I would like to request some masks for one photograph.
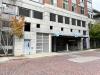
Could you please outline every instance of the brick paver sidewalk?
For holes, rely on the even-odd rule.
[[[58,56],[57,55],[52,57],[34,58],[36,59],[28,59],[12,60],[5,63],[0,64],[0,75],[100,75],[100,52],[98,51],[89,51],[91,52],[79,53],[66,55],[62,55]],[[81,60],[81,64],[80,62]]]

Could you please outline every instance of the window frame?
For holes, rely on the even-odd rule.
[[[63,23],[63,16],[62,15],[58,15],[58,23]]]
[[[31,13],[31,10],[27,8],[22,7],[18,7],[20,17],[21,16],[30,17]],[[26,11],[27,11],[27,12],[26,13]]]
[[[50,13],[50,21],[56,22],[56,14],[52,13]]]
[[[31,31],[31,23],[30,22],[25,22],[24,29],[25,32],[30,32]],[[25,29],[28,28],[27,26],[29,26],[29,30]],[[28,25],[26,26],[26,25]],[[25,26],[26,26],[26,27]]]
[[[67,10],[69,9],[68,2],[68,0],[63,0],[63,8]]]
[[[76,19],[74,18],[72,18],[72,25],[76,25]]]
[[[43,20],[43,12],[35,10],[33,10],[33,18]]]
[[[81,26],[81,20],[77,20],[77,26]]]
[[[82,21],[82,27],[86,27],[86,21]]]
[[[70,17],[65,17],[65,24],[70,24]]]

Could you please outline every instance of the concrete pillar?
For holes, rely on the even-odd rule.
[[[53,35],[49,34],[49,52],[52,52],[52,36]]]
[[[36,32],[31,32],[31,47],[32,51],[31,54],[35,54],[36,52]]]
[[[20,39],[16,37],[14,37],[14,56],[19,56],[23,55],[23,49],[24,43],[24,39]]]
[[[83,38],[81,38],[80,47],[81,50],[83,50]]]
[[[69,51],[69,47],[67,42],[66,46],[67,52]]]
[[[31,10],[30,13],[30,17],[33,18],[33,10]]]
[[[91,48],[90,47],[90,38],[88,37],[87,39],[86,37],[87,49]]]

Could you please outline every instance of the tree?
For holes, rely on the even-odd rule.
[[[19,19],[15,18],[17,17],[12,17],[10,25],[11,31],[11,35],[16,36],[20,39],[21,38],[23,37],[23,31],[24,25],[25,21],[24,23],[24,17],[19,17]]]
[[[90,33],[89,31],[91,40],[93,40],[94,45],[93,43],[94,48],[96,48],[96,40],[100,40],[100,23],[95,23],[90,29]]]
[[[100,39],[100,23],[97,23],[93,25],[90,29],[90,38],[95,39]]]
[[[8,47],[13,46],[13,36],[15,36],[15,35],[18,36],[20,38],[23,36],[21,35],[23,32],[22,31],[24,30],[20,27],[23,22],[22,22],[24,20],[24,18],[20,17],[18,21],[16,18],[13,18],[14,20],[13,19],[11,23],[7,23],[8,27],[6,28],[7,30],[3,30],[3,28],[4,27],[3,24],[6,20],[5,19],[2,19],[2,13],[0,14],[0,50],[2,50],[4,53],[6,57],[8,55],[8,50],[10,49]],[[13,24],[15,20],[16,19],[16,22],[18,24],[18,27],[17,28],[19,27],[19,28],[21,28],[22,30],[19,30],[20,35],[18,36],[18,35],[16,35],[16,34],[18,34],[18,32],[15,34],[14,30],[15,31],[12,27],[13,27]],[[18,0],[8,0],[8,1],[12,1],[15,4],[16,1]],[[9,27],[9,25],[11,26]],[[3,17],[5,17],[3,16]],[[10,28],[11,27],[11,29]],[[2,11],[1,11],[2,12]],[[22,19],[23,19],[23,20]],[[17,22],[18,22],[18,23]],[[23,27],[23,26],[22,27]],[[17,30],[17,29],[16,30]]]
[[[20,40],[23,36],[23,34],[24,30],[23,32],[24,24],[24,17],[20,17],[17,19],[16,17],[12,17],[12,18],[9,24],[7,25],[11,26],[7,29],[9,30],[4,31],[3,32],[1,28],[0,35],[1,41],[0,44],[1,51],[2,49],[6,57],[8,54],[8,50],[10,50],[6,47],[13,46],[14,36],[18,37]],[[1,24],[2,24],[2,23],[1,22]]]

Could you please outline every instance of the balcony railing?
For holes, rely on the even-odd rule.
[[[11,15],[16,15],[17,13],[17,8],[18,7],[7,4],[3,4],[2,11],[4,13],[13,14]]]

